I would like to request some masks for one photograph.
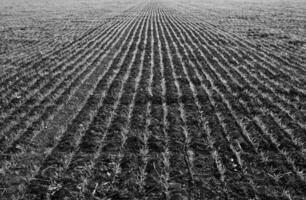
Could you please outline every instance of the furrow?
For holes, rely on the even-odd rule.
[[[3,142],[6,146],[10,146],[10,141],[14,141],[14,139],[8,139],[16,135],[18,137],[23,133],[21,132],[27,131],[35,121],[36,121],[48,111],[48,114],[51,115],[50,110],[45,110],[51,106],[55,106],[59,107],[63,104],[57,104],[57,99],[63,98],[62,96],[66,91],[65,89],[71,86],[71,84],[79,77],[75,73],[81,74],[85,71],[93,72],[96,69],[91,67],[97,66],[89,63],[96,63],[99,57],[101,57],[106,51],[106,49],[110,47],[113,36],[119,31],[117,30],[110,34],[111,38],[106,38],[102,41],[96,40],[95,48],[100,50],[98,51],[94,51],[94,54],[89,54],[89,57],[78,64],[81,67],[75,67],[71,73],[67,74],[58,74],[63,77],[61,82],[58,83],[54,89],[49,89],[52,90],[48,92],[47,95],[40,95],[36,94],[34,98],[32,98],[27,101],[30,105],[21,106],[19,110],[15,111],[16,115],[11,114],[9,119],[13,118],[15,120],[4,121],[5,127],[2,127],[1,133],[5,139]],[[21,126],[20,122],[27,125],[24,127]],[[70,96],[69,93],[65,95]],[[2,150],[5,149],[3,145]],[[7,133],[11,133],[8,136]],[[86,76],[88,77],[91,73]]]
[[[259,96],[258,95],[263,97],[259,99],[263,105],[264,107],[265,105],[267,110],[271,110],[270,112],[274,113],[274,115],[278,115],[282,117],[281,118],[285,117],[289,117],[290,121],[297,121],[297,127],[291,126],[291,130],[287,131],[288,128],[289,127],[285,126],[287,129],[283,129],[283,130],[289,139],[295,140],[295,136],[292,134],[293,130],[297,131],[297,134],[299,134],[298,139],[299,137],[303,138],[303,136],[298,132],[303,132],[304,130],[304,126],[302,122],[300,122],[303,118],[300,117],[300,120],[299,120],[295,117],[290,114],[290,112],[285,110],[286,107],[289,107],[285,105],[278,107],[278,103],[274,104],[270,102],[278,102],[278,100],[276,100],[269,96],[265,96],[271,94],[271,93],[266,94],[264,91],[268,89],[261,89],[266,87],[262,86],[260,91],[255,94],[255,96]],[[258,87],[258,83],[252,84],[248,82],[248,79],[246,79],[248,84],[247,88],[253,88],[257,89]],[[227,74],[231,76],[231,79],[234,79],[229,71],[228,72],[226,67],[222,67],[227,71]],[[303,151],[304,147],[303,143],[297,143]],[[283,124],[279,124],[280,127],[283,127]],[[262,95],[262,93],[267,95],[263,96]],[[284,114],[278,114],[281,113],[284,112]],[[275,121],[278,123],[279,121],[280,120]],[[219,64],[222,66],[221,62]],[[229,78],[224,78],[227,79]],[[278,110],[277,112],[275,111]]]
[[[182,138],[171,138],[173,143],[175,139],[178,142],[182,142],[180,145],[184,152],[183,155],[178,155],[180,156],[171,160],[170,158],[170,166],[173,161],[173,167],[169,171],[173,173],[172,169],[173,170],[178,170],[174,168],[175,166],[182,164],[181,168],[186,168],[188,176],[183,173],[181,178],[188,183],[177,183],[181,184],[182,190],[180,193],[183,196],[193,199],[192,194],[192,188],[194,184],[193,160],[193,151],[191,151],[189,146],[192,135],[191,136],[187,126],[186,113],[184,106],[183,100],[188,102],[187,95],[185,96],[182,91],[184,90],[184,92],[190,91],[193,97],[193,93],[191,92],[189,87],[193,87],[190,84],[184,85],[181,82],[185,75],[184,73],[185,71],[179,68],[179,54],[176,48],[172,46],[170,48],[169,42],[172,41],[167,30],[164,25],[163,18],[164,15],[161,9],[158,13],[160,29],[163,30],[160,32],[162,40],[163,50],[165,54],[168,58],[164,60],[170,64],[164,66],[166,67],[170,65],[171,69],[164,69],[172,74],[175,87],[177,94],[171,99],[174,100],[173,104],[168,106],[174,109],[178,109],[179,113],[179,119],[182,123],[181,128],[180,126],[182,132],[180,133]],[[174,156],[178,156],[177,152],[169,152]],[[174,164],[176,162],[179,160],[186,162],[184,163],[179,163]],[[178,104],[178,108],[175,108],[174,104]],[[172,191],[172,193],[176,193],[179,194],[178,191]],[[178,126],[174,123],[171,123],[171,125]],[[173,99],[176,97],[177,95],[177,99]],[[192,102],[195,99],[191,99]],[[172,103],[171,101],[166,103]]]
[[[105,68],[99,67],[97,68],[96,73],[91,74],[88,78],[77,91],[67,104],[64,105],[63,111],[58,113],[54,118],[53,122],[48,127],[44,129],[39,133],[32,140],[32,144],[31,148],[35,147],[41,151],[40,153],[36,153],[40,156],[48,156],[48,152],[52,152],[53,145],[59,149],[64,145],[65,146],[65,140],[59,140],[62,139],[68,139],[66,142],[70,140],[69,135],[73,129],[78,128],[82,129],[82,123],[77,123],[83,120],[79,119],[82,117],[87,118],[84,116],[84,112],[95,108],[94,102],[98,100],[100,93],[98,91],[105,83],[108,79],[105,74],[113,73],[117,73],[119,69],[114,69],[110,70],[111,67],[117,67],[113,64],[110,66],[109,62],[110,57],[114,56],[117,57],[120,51],[120,47],[121,43],[125,39],[124,34],[129,29],[125,28],[127,30],[120,33],[120,37],[116,38],[116,40],[113,44],[113,47],[106,52],[106,54],[101,57],[98,66],[106,66]],[[65,136],[60,133],[65,131],[66,127],[71,129]],[[42,143],[45,137],[50,139],[47,144]],[[34,163],[39,167],[41,158]],[[37,144],[41,145],[41,148],[37,148]],[[76,110],[79,114],[73,114]],[[60,142],[57,146],[56,144],[58,140]],[[62,127],[57,125],[62,124]],[[74,139],[69,142],[74,142]],[[69,120],[71,124],[69,126]],[[47,146],[50,149],[46,149]],[[88,89],[88,87],[93,89]],[[68,149],[63,149],[66,151]],[[131,25],[128,26],[131,28]],[[118,59],[115,60],[118,62]]]
[[[125,45],[123,51],[120,48],[120,54],[117,54],[115,61],[111,66],[118,68],[113,71],[108,73],[115,73],[110,76],[106,75],[106,80],[103,80],[100,85],[105,87],[102,88],[98,87],[102,90],[105,88],[102,94],[98,91],[95,92],[96,96],[99,95],[98,104],[94,106],[91,115],[87,117],[92,119],[86,119],[87,122],[84,128],[80,128],[76,127],[76,130],[79,136],[75,139],[74,132],[70,132],[67,137],[63,139],[60,145],[65,147],[65,143],[69,142],[70,149],[64,149],[57,152],[64,158],[68,150],[68,159],[66,159],[66,163],[61,164],[62,166],[61,173],[64,177],[67,173],[72,175],[75,173],[82,173],[79,171],[74,171],[74,167],[85,165],[90,165],[92,169],[94,163],[79,163],[80,159],[83,157],[83,153],[87,155],[86,159],[89,159],[93,157],[98,147],[98,141],[104,141],[101,137],[105,137],[102,135],[98,135],[91,129],[95,127],[96,121],[101,118],[98,118],[101,113],[99,111],[106,106],[109,106],[113,98],[113,97],[109,95],[117,95],[115,91],[120,88],[115,87],[120,86],[120,82],[122,78],[126,77],[126,70],[130,70],[125,64],[125,59],[129,56],[128,52],[130,52],[135,46],[131,46],[134,38],[135,40],[135,33],[130,32]],[[59,178],[55,179],[55,181],[62,184],[60,191],[66,190],[67,187],[71,187],[73,192],[77,192],[81,189],[75,185],[73,180],[74,176],[71,176],[71,179],[65,180]],[[113,117],[115,111],[108,109],[109,113],[108,113],[107,117]],[[140,22],[134,21],[133,27],[139,26]],[[118,106],[118,101],[114,100],[114,106]],[[82,185],[82,192],[86,188],[85,185]],[[79,117],[81,121],[83,113],[80,113]],[[78,183],[85,183],[86,179],[83,180]],[[129,31],[136,31],[132,27]],[[76,122],[78,121],[74,121],[72,124],[73,127]],[[84,109],[83,112],[87,112],[88,109]],[[52,158],[51,161],[55,159],[57,158]],[[102,139],[97,141],[98,138]],[[49,179],[48,176],[45,178]],[[74,139],[71,141],[72,137]],[[141,19],[137,19],[138,21]]]
[[[204,56],[203,54],[202,56]]]
[[[200,77],[199,73],[196,69],[196,66],[192,63],[189,60],[189,64],[187,61],[188,60],[186,56],[194,58],[194,55],[188,55],[186,51],[188,48],[190,52],[192,48],[189,47],[191,46],[187,46],[185,49],[181,48],[182,55],[185,60],[186,65],[190,65],[187,68],[191,77],[193,73],[197,73],[195,74],[197,78]],[[220,122],[222,122],[221,125],[226,134],[225,137],[228,141],[229,144],[228,144],[233,152],[235,153],[232,143],[233,139],[231,135],[228,131],[227,127],[224,127],[224,124],[228,123],[227,122],[223,120],[220,120],[220,116],[221,117],[218,108],[217,109],[217,117]],[[200,107],[198,98],[197,98],[199,95],[195,89],[194,90],[195,86],[193,85],[189,88],[193,88],[194,98],[194,99],[199,110],[203,110]],[[214,107],[218,107],[220,105],[216,105],[215,100],[211,97],[210,96],[210,101]],[[232,169],[235,173],[236,171],[236,177],[238,174],[238,169],[234,167],[235,168],[231,167],[231,171]],[[187,75],[188,82],[190,83],[191,81],[189,77]],[[189,44],[185,42],[187,41],[180,41],[184,43],[181,44]],[[196,71],[194,72],[189,70],[193,68]],[[207,91],[207,88],[204,86],[205,87],[201,89]],[[237,160],[235,163],[232,164],[237,166],[237,162],[238,162]],[[188,73],[185,66],[185,73],[188,74]],[[212,91],[206,93],[211,94],[214,92]],[[183,59],[182,58],[181,62],[184,63]],[[243,181],[243,177],[242,179],[239,181]],[[179,41],[175,41],[178,42],[179,44]],[[240,167],[243,168],[243,166]],[[202,79],[201,82],[203,81]],[[204,124],[203,122],[201,123]],[[204,127],[203,125],[201,126]],[[239,160],[238,158],[236,159]],[[245,182],[244,185],[246,184]]]
[[[158,181],[159,186],[161,186],[160,190],[162,191],[162,197],[170,200],[170,184],[171,186],[170,179],[170,160],[169,137],[168,133],[169,127],[168,119],[169,113],[169,109],[167,103],[166,96],[168,92],[167,83],[166,84],[167,78],[165,68],[166,63],[164,61],[165,57],[163,53],[163,46],[161,40],[162,36],[160,33],[159,19],[158,16],[159,15],[158,10],[158,5],[157,2],[154,6],[154,19],[155,37],[154,39],[156,43],[155,47],[158,51],[154,50],[154,54],[157,54],[156,67],[160,67],[160,72],[159,70],[161,81],[161,92],[159,95],[161,98],[161,107],[162,111],[161,115],[162,119],[160,122],[161,128],[161,138],[158,138],[159,134],[153,133],[157,136],[157,140],[164,138],[164,146],[161,146],[161,151],[159,155],[157,155],[161,157],[159,159],[151,160],[153,167],[158,178],[158,179],[154,181]]]
[[[103,26],[108,25],[112,25],[108,23],[104,23],[106,24],[100,24],[97,26],[87,31],[79,37],[74,40],[68,44],[55,50],[52,50],[45,55],[41,57],[37,57],[38,60],[35,59],[34,61],[30,59],[26,59],[30,61],[28,61],[24,63],[20,62],[15,63],[11,63],[15,66],[20,66],[21,70],[20,70],[13,74],[9,74],[12,76],[6,78],[10,78],[10,81],[6,80],[5,82],[10,82],[13,84],[17,77],[16,75],[23,73],[30,70],[36,65],[40,62],[44,62],[46,61],[51,57],[59,57],[63,58],[65,57],[63,54],[59,55],[60,52],[66,52],[71,50],[71,48],[79,44],[81,44],[85,41],[96,35],[101,31],[99,30],[106,27]],[[123,14],[129,12],[133,12],[134,9],[135,11],[135,6],[130,8],[123,12]],[[111,21],[117,17],[115,17],[108,21]],[[42,64],[39,69],[44,67]],[[1,84],[5,84],[2,81]]]
[[[135,97],[138,92],[139,81],[142,76],[144,53],[144,48],[146,44],[148,24],[148,19],[149,17],[147,9],[143,16],[144,20],[144,24],[142,24],[140,32],[138,36],[139,40],[136,45],[138,50],[134,52],[131,64],[132,68],[124,82],[125,83],[118,98],[119,104],[114,107],[115,114],[113,120],[112,118],[107,132],[108,132],[103,142],[104,146],[97,159],[98,160],[104,160],[108,158],[113,165],[113,169],[109,171],[111,179],[99,180],[94,176],[89,178],[88,190],[92,190],[93,186],[98,184],[97,189],[104,192],[97,197],[109,197],[109,194],[118,193],[119,198],[122,195],[132,198],[139,195],[138,190],[137,179],[139,175],[138,168],[139,163],[136,156],[139,152],[139,148],[142,141],[138,132],[133,132],[131,129],[131,119],[133,110],[135,106]],[[108,176],[102,173],[101,176]],[[130,181],[135,179],[135,182]],[[118,191],[123,191],[122,193]]]
[[[299,73],[303,74],[304,77],[306,73],[306,72],[302,64],[295,63],[298,65],[295,65],[291,64],[289,60],[285,60],[284,58],[280,58],[280,57],[272,53],[270,49],[265,49],[263,48],[262,47],[260,52],[256,50],[256,45],[251,42],[251,41],[244,39],[240,38],[236,35],[228,33],[226,30],[223,30],[215,25],[211,23],[205,21],[199,20],[206,25],[207,25],[211,28],[209,29],[212,30],[216,31],[216,33],[222,33],[220,34],[225,36],[223,37],[227,37],[232,39],[243,47],[247,49],[249,49],[256,53],[256,51],[260,58],[261,57],[268,59],[271,61],[271,59],[278,62],[283,63],[287,66],[289,66],[293,69],[295,69],[296,75],[299,75]],[[196,19],[196,18],[193,14],[192,17]],[[286,70],[285,68],[282,69]]]
[[[21,65],[19,68],[22,68],[22,70],[18,71],[10,77],[9,77],[1,83],[6,86],[1,92],[2,98],[6,96],[12,96],[11,92],[16,92],[10,89],[13,87],[22,86],[23,82],[33,86],[34,83],[38,83],[44,75],[45,76],[58,68],[58,67],[63,65],[65,60],[66,61],[70,59],[68,58],[75,57],[78,53],[86,51],[81,48],[69,56],[65,56],[73,51],[76,46],[82,45],[83,41],[90,38],[87,37],[93,37],[90,39],[94,39],[94,38],[103,26],[101,27],[96,27],[93,31],[89,33],[80,40],[78,40],[67,47],[54,52],[47,57],[39,58],[39,62],[33,61],[28,64]],[[23,79],[29,79],[28,83]],[[59,61],[63,61],[56,64],[54,64]],[[91,44],[87,42],[87,46]],[[17,92],[21,92],[17,88]],[[47,65],[49,68],[45,69]]]
[[[237,45],[230,40],[223,34],[219,33],[218,38],[214,41],[218,44],[221,44],[225,48],[235,49],[233,52],[237,53],[232,59],[231,63],[241,64],[247,61],[254,63],[252,65],[256,64],[256,67],[251,66],[257,71],[262,70],[261,76],[268,76],[271,81],[276,78],[282,78],[283,81],[279,84],[286,86],[287,90],[292,89],[305,95],[305,91],[300,87],[296,87],[296,85],[299,86],[302,84],[299,80],[303,81],[304,78],[298,79],[292,79],[292,72],[286,72],[282,71],[282,69],[274,65],[279,65],[281,66],[284,64],[276,63],[274,61],[270,61],[274,64],[273,66],[268,60],[264,60],[264,56],[258,54],[262,50],[255,51],[251,51],[247,47],[245,48],[238,43]],[[210,27],[201,26],[199,28],[197,24],[189,20],[186,19],[182,20],[187,22],[185,23],[190,23],[194,24],[194,27],[198,27],[198,31],[205,31],[209,33],[207,36],[211,35],[215,36],[217,35],[208,28]],[[284,69],[291,70],[291,66]],[[226,44],[231,44],[231,48],[229,45],[223,45]],[[235,58],[237,55],[238,61]],[[283,88],[278,88],[279,91]],[[222,44],[219,42],[221,41],[224,43]]]
[[[20,89],[14,90],[8,90],[12,93],[7,95],[12,97],[5,98],[6,94],[2,97],[4,101],[8,101],[2,106],[2,110],[4,121],[7,117],[11,117],[11,113],[18,112],[18,109],[24,105],[28,99],[32,98],[36,95],[44,96],[49,94],[48,92],[57,86],[56,84],[58,80],[60,81],[66,76],[62,74],[74,69],[77,68],[79,62],[81,62],[83,58],[89,59],[94,49],[97,44],[95,41],[101,36],[105,37],[108,36],[109,29],[107,29],[96,35],[84,48],[79,48],[75,53],[70,56],[65,57],[63,60],[59,61],[58,58],[54,58],[59,62],[53,66],[46,66],[40,71],[32,70],[35,74],[36,78],[29,75],[28,73],[24,75],[28,77],[23,81],[22,85],[14,85],[15,89],[16,88],[20,87]],[[47,90],[46,92],[41,92]],[[62,53],[65,55],[65,52]]]

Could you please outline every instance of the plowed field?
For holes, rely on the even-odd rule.
[[[26,21],[27,26],[20,26],[18,15],[11,16],[3,9],[0,14],[5,17],[1,19],[0,48],[0,199],[48,200],[52,199],[93,199],[97,200],[118,199],[272,199],[301,200],[306,198],[306,85],[305,26],[297,33],[293,30],[287,32],[280,26],[277,30],[288,35],[285,41],[270,35],[249,35],[241,20],[216,23],[226,17],[218,13],[226,13],[211,1],[210,5],[215,5],[215,11],[198,1],[193,4],[183,0],[176,2],[168,0],[140,0],[131,2],[117,1],[117,8],[95,1],[95,6],[89,7],[80,3],[70,14],[56,6],[51,8],[50,16],[44,15],[45,23],[41,22],[36,25]],[[306,23],[306,6],[299,10],[299,19]],[[75,5],[69,0],[65,6]],[[273,29],[268,21],[265,26]],[[256,23],[246,19],[251,24]],[[41,25],[40,30],[34,31]]]

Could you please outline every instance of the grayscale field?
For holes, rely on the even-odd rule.
[[[306,1],[289,0],[87,0],[0,0],[0,200],[119,200],[123,199],[190,200],[215,199],[252,200],[306,200]]]

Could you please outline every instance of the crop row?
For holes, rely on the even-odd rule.
[[[95,198],[134,199],[188,199],[302,199],[306,194],[302,188],[306,186],[305,173],[305,135],[306,129],[304,76],[306,72],[300,61],[292,62],[269,51],[268,46],[258,50],[250,41],[239,38],[220,29],[212,24],[199,20],[195,15],[188,15],[159,1],[148,1],[127,11],[104,26],[98,27],[70,46],[62,49],[48,59],[38,60],[27,65],[20,73],[4,76],[1,80],[6,87],[1,88],[4,101],[1,108],[0,138],[2,155],[14,165],[5,169],[6,173],[22,174],[26,179],[21,185],[26,188],[26,196],[30,199],[54,199],[58,198],[87,199]]]

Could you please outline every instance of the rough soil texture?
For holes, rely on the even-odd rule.
[[[89,1],[52,1],[45,5],[38,0],[18,1],[0,0],[5,6],[0,8],[0,192],[0,200],[45,200],[168,199],[183,200],[192,199],[301,200],[306,199],[306,74],[305,37],[306,3],[280,0],[260,5],[249,0],[213,1],[187,0]],[[286,2],[293,10],[283,8]]]

